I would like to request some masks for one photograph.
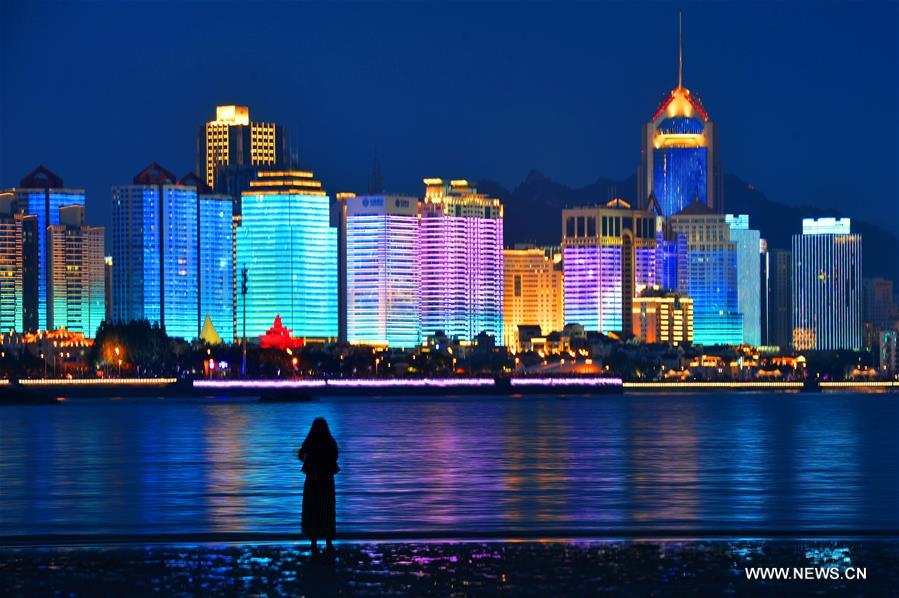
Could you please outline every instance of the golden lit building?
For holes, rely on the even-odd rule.
[[[661,343],[675,345],[693,342],[693,303],[691,299],[674,292],[668,293],[645,293],[633,300],[632,317],[634,335],[641,341],[647,343]]]
[[[562,330],[564,325],[563,302],[563,274],[561,266],[561,252],[556,248],[518,247],[504,250],[504,345],[518,352],[521,348],[518,331],[520,325],[539,326],[543,335]]]
[[[216,119],[199,126],[198,143],[197,172],[212,190],[232,192],[226,189],[219,172],[220,167],[278,166],[287,164],[288,152],[286,134],[283,126],[272,123],[254,122],[250,120],[249,110],[247,106],[226,105],[216,107]]]

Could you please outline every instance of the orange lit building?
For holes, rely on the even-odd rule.
[[[197,172],[205,181],[209,187],[217,191],[222,191],[223,183],[218,178],[218,171],[220,167],[270,166],[286,164],[288,156],[286,134],[283,126],[272,123],[254,122],[250,120],[249,110],[247,106],[224,105],[216,107],[216,119],[199,126],[198,141]]]
[[[633,302],[632,314],[634,335],[644,343],[663,343],[675,345],[693,342],[693,300],[677,293],[649,294],[635,298]]]
[[[561,252],[526,246],[516,246],[516,249],[504,249],[504,345],[516,351],[520,350],[519,326],[539,326],[544,335],[560,330],[564,327],[563,300],[563,275],[561,265]]]

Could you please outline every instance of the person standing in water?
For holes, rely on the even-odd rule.
[[[332,542],[336,531],[336,503],[334,475],[340,470],[337,463],[338,448],[325,419],[319,416],[313,422],[309,432],[298,452],[298,459],[303,462],[302,470],[305,474],[302,510],[302,533],[310,539],[312,552],[317,552],[317,540],[324,537],[328,550],[333,548]]]

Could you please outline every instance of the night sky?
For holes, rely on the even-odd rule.
[[[0,11],[0,185],[11,186],[40,162],[50,167],[71,186],[88,188],[88,217],[93,223],[108,224],[110,185],[126,183],[152,160],[180,175],[195,168],[196,126],[213,118],[216,103],[248,104],[252,119],[285,123],[303,166],[314,170],[329,191],[364,191],[374,149],[378,149],[387,190],[421,194],[423,176],[495,180],[513,188],[533,167],[572,187],[587,184],[599,177],[623,178],[633,174],[639,162],[640,130],[667,91],[676,85],[676,23],[678,6],[684,8],[685,86],[698,93],[719,128],[723,165],[779,202],[839,207],[851,216],[869,219],[899,233],[899,10],[896,3],[688,4],[382,4],[340,5],[204,3],[20,3],[3,0]]]

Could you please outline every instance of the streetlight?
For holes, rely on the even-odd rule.
[[[114,347],[114,352],[116,356],[116,358],[118,362],[118,377],[121,378],[121,366],[122,362],[121,357],[120,358],[121,353],[119,345]]]

